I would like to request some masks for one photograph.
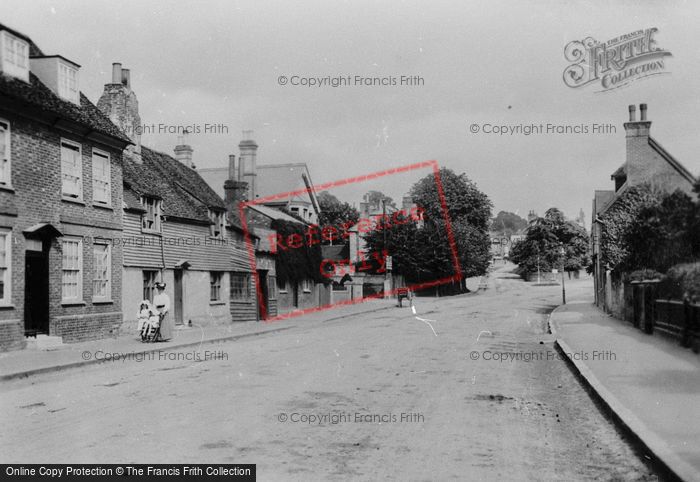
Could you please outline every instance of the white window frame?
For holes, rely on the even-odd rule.
[[[61,242],[62,250],[62,261],[61,265],[62,269],[61,294],[62,303],[83,303],[83,274],[84,270],[83,257],[83,242],[82,238],[70,237],[64,237]],[[77,268],[73,267],[66,268],[66,254],[65,252],[67,243],[77,244],[78,247]],[[73,272],[77,272],[77,277],[76,284],[77,284],[75,296],[66,296],[66,279],[67,271]]]
[[[4,129],[4,135],[5,149],[4,156],[0,152],[0,185],[7,187],[11,187],[11,127],[10,122],[0,117],[0,129]]]
[[[4,290],[0,299],[0,305],[6,306],[11,304],[12,296],[12,230],[9,228],[0,228],[0,236],[4,236],[4,243],[0,240],[0,245],[4,244],[5,257],[5,266],[0,265],[0,278],[2,278]]]
[[[307,279],[303,279],[301,283],[302,292],[307,293],[311,293],[312,291],[312,285],[311,280]]]
[[[210,271],[210,302],[215,303],[224,301],[222,297],[222,288],[224,276],[224,272],[218,271]],[[217,297],[212,297],[213,289],[214,289]]]
[[[93,148],[92,153],[93,194],[93,203],[107,207],[111,206],[111,157],[109,153]],[[96,169],[96,158],[104,160],[106,167],[106,176],[102,176]],[[97,199],[96,194],[98,192],[97,185],[100,183],[105,186],[106,194],[106,199]]]
[[[2,72],[6,74],[20,79],[29,83],[29,43],[5,30],[0,34],[0,44],[1,48],[0,55],[0,64]]]
[[[59,59],[58,66],[58,92],[59,96],[67,100],[76,104],[79,104],[79,86],[78,77],[79,73],[76,67]]]
[[[61,151],[61,179],[62,184],[61,186],[63,199],[83,201],[83,178],[82,153],[82,148],[81,144],[62,138],[60,147]],[[77,148],[78,152],[78,165],[77,172],[66,172],[64,164],[64,145],[68,147],[71,151],[70,147]],[[71,192],[70,190],[66,191],[64,182],[65,182],[64,176],[69,175],[76,177],[77,174],[78,193]]]
[[[212,210],[210,208],[209,213],[209,217],[213,224],[210,225],[210,237],[218,239],[225,239],[225,229],[226,227],[225,212]],[[216,233],[218,228],[218,234]]]
[[[111,244],[107,242],[93,242],[93,302],[107,302],[111,301],[112,273],[112,255]],[[106,278],[104,280],[97,278],[98,273],[97,266],[98,268],[97,259],[98,259],[96,249],[97,246],[102,246],[106,247]],[[105,281],[104,295],[97,295],[96,283],[99,281]]]
[[[141,202],[147,212],[142,215],[142,232],[158,233],[162,233],[162,200],[152,197],[142,195]],[[153,205],[153,227],[146,227],[146,222],[149,218],[149,205],[152,201]]]

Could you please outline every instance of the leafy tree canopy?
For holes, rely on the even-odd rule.
[[[525,219],[512,212],[500,211],[491,223],[490,230],[497,233],[502,234],[508,237],[527,227],[528,223]]]

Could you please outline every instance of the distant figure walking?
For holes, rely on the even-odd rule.
[[[173,325],[172,318],[169,313],[170,305],[170,298],[165,292],[166,283],[162,282],[158,282],[156,285],[157,293],[154,297],[153,303],[156,309],[160,314],[161,321],[160,322],[160,329],[161,339],[165,341],[171,339],[173,335]]]

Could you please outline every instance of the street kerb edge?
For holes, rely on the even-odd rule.
[[[401,288],[395,288],[387,291],[382,294],[374,294],[314,307],[298,309],[268,318],[267,315],[263,289],[260,285],[260,278],[258,273],[255,252],[255,243],[249,227],[245,210],[251,206],[314,192],[319,192],[331,188],[378,179],[389,175],[403,173],[420,169],[432,168],[447,233],[449,247],[455,274],[431,281],[411,284],[405,287],[413,291],[424,289],[461,281],[462,277],[455,238],[447,206],[446,198],[439,172],[439,166],[436,160],[429,160],[383,170],[367,174],[324,183],[315,185],[309,185],[305,188],[268,196],[250,201],[239,202],[239,217],[244,234],[250,266],[255,283],[257,306],[261,321],[268,322],[279,321],[304,315],[324,311],[332,308],[357,304],[376,299],[383,299],[386,295],[395,296]]]

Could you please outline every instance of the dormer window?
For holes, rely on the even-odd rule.
[[[223,239],[225,236],[225,212],[219,211],[209,210],[209,217],[212,223],[210,226],[210,235],[215,238],[219,238]]]
[[[78,73],[78,69],[69,64],[63,62],[59,62],[58,67],[58,94],[63,98],[74,103],[79,104]]]
[[[11,34],[7,31],[0,32],[0,41],[2,53],[1,58],[1,69],[3,73],[20,79],[29,83],[29,47],[28,42],[16,36]]]
[[[161,209],[161,200],[151,197],[143,196],[141,201],[146,211],[142,216],[142,230],[152,232],[162,232],[162,227],[161,220],[162,216]]]

